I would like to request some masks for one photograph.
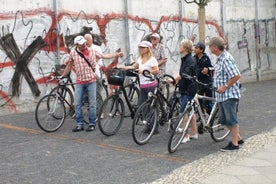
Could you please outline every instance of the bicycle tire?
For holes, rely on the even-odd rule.
[[[66,112],[64,104],[61,98],[54,94],[50,94],[41,98],[38,103],[36,107],[35,114],[36,122],[40,129],[41,129],[46,132],[54,132],[58,130],[62,125],[64,122],[66,116]]]
[[[124,117],[125,112],[124,105],[124,104],[121,98],[120,99],[117,95],[113,95],[104,100],[104,101],[99,111],[98,116],[98,122],[99,128],[102,133],[107,136],[110,136],[115,135],[120,128],[122,124]]]
[[[230,134],[230,130],[225,126],[219,123],[219,110],[217,106],[212,108],[216,108],[212,117],[210,121],[210,134],[212,139],[216,142],[220,142],[224,141],[229,134]]]
[[[134,117],[132,127],[132,135],[134,142],[138,144],[139,145],[143,145],[147,143],[150,140],[154,133],[155,129],[157,125],[158,114],[158,110],[156,105],[152,105],[152,101],[147,101],[143,103],[142,103],[137,110]],[[151,123],[149,122],[152,122],[152,125],[150,125]]]
[[[170,136],[168,143],[168,149],[169,153],[174,153],[180,145],[184,137],[188,132],[188,129],[191,123],[192,118],[188,118],[193,116],[193,114],[189,115],[191,112],[191,108],[187,108],[184,112],[179,118],[177,122],[177,127],[176,125]],[[185,123],[185,121],[186,121],[188,122]],[[185,125],[184,127],[183,124]],[[182,122],[184,121],[184,123]]]

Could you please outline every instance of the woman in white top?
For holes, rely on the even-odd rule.
[[[143,41],[138,44],[139,50],[139,56],[133,65],[129,66],[124,66],[120,68],[125,69],[134,69],[139,73],[140,87],[140,92],[139,105],[147,99],[148,92],[153,92],[157,85],[157,81],[151,81],[143,75],[143,71],[146,70],[150,71],[150,73],[154,75],[158,74],[159,70],[158,66],[158,62],[154,56],[151,50],[152,48],[152,44],[147,41]]]

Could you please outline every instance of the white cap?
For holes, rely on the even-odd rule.
[[[160,39],[160,37],[158,33],[154,33],[150,36],[153,37]]]
[[[143,41],[139,43],[138,46],[139,47],[141,47],[152,48],[152,44],[148,41]]]
[[[75,37],[74,42],[75,45],[79,44],[77,45],[84,45],[82,44],[86,43],[86,39],[84,37],[79,35],[80,36]]]

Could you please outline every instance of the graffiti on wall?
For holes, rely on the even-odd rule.
[[[47,78],[51,73],[57,61],[55,60],[60,53],[60,60],[66,60],[68,57],[68,52],[72,45],[72,41],[75,35],[87,32],[97,33],[96,35],[101,35],[95,39],[98,44],[104,43],[101,46],[104,52],[114,51],[121,48],[123,52],[126,52],[126,41],[124,22],[126,18],[124,14],[115,14],[113,13],[100,16],[96,14],[88,14],[83,11],[77,12],[60,12],[56,20],[52,10],[41,8],[28,11],[19,11],[14,14],[0,14],[1,20],[2,30],[0,42],[1,46],[0,58],[0,83],[3,87],[1,93],[11,97],[20,97],[22,90],[30,89],[30,95],[35,97],[41,95],[41,89],[47,87]],[[130,55],[134,55],[137,50],[137,43],[149,34],[153,32],[158,32],[162,37],[170,63],[168,63],[168,72],[172,71],[176,68],[170,66],[174,66],[179,60],[178,46],[182,39],[187,38],[198,42],[198,31],[197,20],[183,18],[181,19],[177,16],[163,16],[158,20],[152,20],[135,16],[129,15],[127,18],[129,27],[130,47],[130,53],[125,54],[124,61],[129,60]],[[244,54],[244,49],[247,49],[246,53],[247,61],[240,65],[244,71],[252,70],[250,46],[252,47],[251,39],[247,36],[252,34],[252,30],[247,25],[251,23],[246,21],[241,30],[237,27],[237,31],[241,33],[243,39],[247,38],[248,42],[247,46],[238,50]],[[242,38],[233,38],[229,35],[225,36],[220,27],[215,21],[206,21],[206,38],[219,35],[230,40],[239,40]],[[237,45],[233,46],[233,42],[227,42],[230,47],[237,48]],[[179,22],[183,23],[182,29],[180,34],[179,27]],[[28,84],[22,87],[23,78]],[[93,30],[84,30],[84,26]],[[244,33],[244,26],[246,31]],[[13,71],[11,75],[10,71]]]

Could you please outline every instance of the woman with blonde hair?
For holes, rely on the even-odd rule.
[[[125,69],[133,69],[137,71],[139,75],[140,85],[140,91],[139,104],[143,103],[147,98],[149,92],[154,92],[154,91],[157,86],[157,82],[156,80],[152,81],[147,78],[143,75],[143,71],[146,70],[150,71],[151,74],[155,75],[159,73],[158,61],[156,59],[153,55],[152,50],[151,52],[152,46],[152,44],[148,41],[142,41],[138,44],[139,50],[139,56],[133,65],[129,66],[123,66],[120,68]],[[154,134],[158,133],[158,129],[156,128]],[[146,131],[150,132],[150,128]]]
[[[176,80],[179,84],[179,90],[181,94],[182,100],[181,102],[180,113],[183,113],[188,102],[188,101],[192,100],[195,95],[197,88],[195,84],[191,80],[187,79],[183,76],[183,74],[187,74],[191,76],[195,76],[197,75],[196,70],[196,61],[194,57],[192,56],[193,48],[193,42],[190,40],[185,39],[181,41],[179,49],[180,54],[182,55],[181,60],[181,64],[180,68],[179,73],[180,74],[175,77]],[[182,143],[186,143],[187,142],[191,139],[198,139],[197,127],[196,122],[196,117],[194,116],[192,120],[190,136],[189,134],[185,136],[182,142]]]

